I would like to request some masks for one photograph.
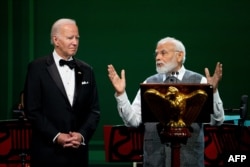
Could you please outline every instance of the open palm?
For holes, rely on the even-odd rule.
[[[214,92],[217,90],[219,81],[221,80],[222,76],[222,64],[219,62],[217,62],[213,76],[210,76],[210,72],[209,72],[208,68],[205,68],[205,73],[207,80],[207,82],[213,86]]]
[[[126,85],[125,74],[125,70],[122,70],[121,73],[121,77],[118,75],[115,69],[112,64],[110,65],[108,65],[108,75],[111,82],[118,96],[119,95],[123,93],[124,93]]]

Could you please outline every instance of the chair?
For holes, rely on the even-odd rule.
[[[5,155],[0,155],[0,163],[13,164],[20,164],[24,167],[29,163],[30,147],[30,142],[32,130],[31,131],[31,126],[27,120],[23,120],[15,119],[16,120],[11,120],[1,121],[0,124],[0,133],[2,133],[4,137],[0,139],[0,143],[7,143],[4,145],[4,149],[9,151],[4,154]]]
[[[237,125],[224,123],[220,126],[212,126],[208,124],[205,124],[204,127],[205,151],[204,149],[205,166],[223,166],[228,165],[227,161],[230,154],[246,154],[250,155],[250,127],[245,126],[241,126],[243,127]],[[239,164],[235,164],[236,166]]]
[[[136,128],[132,128],[121,125],[116,126],[110,125],[105,125],[104,128],[104,137],[105,155],[105,159],[107,162],[142,162],[143,156],[143,137],[144,131],[143,127]]]

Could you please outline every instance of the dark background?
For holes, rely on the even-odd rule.
[[[250,69],[249,60],[250,53],[249,46],[250,24],[250,1],[242,0],[194,0],[190,1],[180,0],[69,0],[1,0],[0,5],[0,14],[1,24],[0,37],[1,45],[0,75],[1,79],[0,116],[1,120],[12,118],[12,109],[18,105],[20,91],[22,90],[28,62],[36,58],[52,52],[52,47],[50,43],[50,28],[55,20],[65,17],[75,19],[78,23],[80,34],[80,45],[77,58],[84,60],[94,67],[100,97],[101,109],[101,122],[94,136],[94,140],[103,140],[103,125],[112,124],[110,125],[123,124],[117,112],[113,88],[107,76],[107,65],[112,63],[118,71],[126,69],[127,93],[132,102],[141,82],[147,77],[155,73],[155,63],[153,54],[157,41],[163,37],[170,36],[181,40],[186,47],[187,53],[186,68],[204,74],[204,68],[208,67],[213,74],[216,61],[223,62],[223,78],[219,85],[220,95],[223,100],[225,108],[239,108],[241,94],[250,94],[250,90],[248,82]]]

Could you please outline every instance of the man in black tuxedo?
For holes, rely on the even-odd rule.
[[[79,36],[78,27],[73,19],[58,19],[53,25],[51,31],[51,42],[54,47],[54,52],[45,57],[38,58],[29,64],[25,86],[24,93],[25,112],[33,127],[31,149],[31,167],[43,166],[60,166],[75,167],[79,166],[84,167],[88,166],[88,144],[96,129],[100,118],[100,112],[97,89],[94,73],[92,67],[84,62],[75,58],[79,43]]]

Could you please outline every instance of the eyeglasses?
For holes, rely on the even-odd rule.
[[[182,52],[177,50],[173,50],[167,51],[168,50],[163,50],[159,52],[155,52],[154,54],[155,58],[159,53],[161,56],[169,55],[170,52]]]

